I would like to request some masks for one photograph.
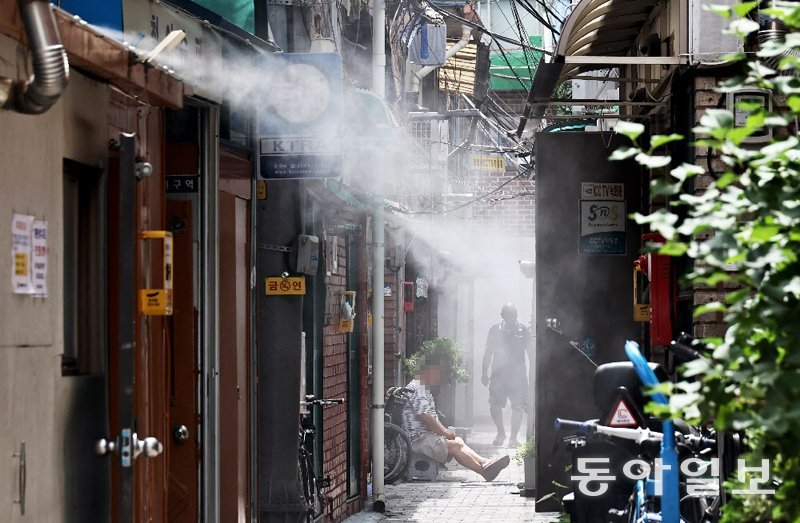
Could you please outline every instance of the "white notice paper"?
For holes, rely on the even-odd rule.
[[[47,280],[48,258],[47,233],[47,222],[43,220],[35,220],[33,223],[32,236],[32,273],[33,293],[38,296],[47,297]]]
[[[12,292],[18,294],[31,294],[34,292],[31,268],[32,264],[31,256],[32,252],[31,246],[33,222],[35,218],[31,216],[18,214],[14,214],[12,220]]]

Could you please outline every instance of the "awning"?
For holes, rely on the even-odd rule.
[[[120,43],[94,30],[80,20],[59,8],[54,8],[58,29],[71,66],[89,73],[114,85],[124,92],[137,97],[154,106],[181,107],[183,103],[184,89],[183,82],[160,69],[136,61],[132,53]],[[0,32],[13,39],[24,43],[26,39],[19,11],[17,0],[0,0]]]
[[[566,63],[572,58],[601,56],[606,57],[623,57],[628,55],[644,23],[659,0],[581,0],[565,21],[557,46],[549,63],[540,63],[535,74],[521,121],[516,133],[518,137],[522,135],[528,121],[542,118],[547,108],[547,104],[558,85],[569,78],[582,72],[608,68],[609,64],[600,62],[583,64]]]

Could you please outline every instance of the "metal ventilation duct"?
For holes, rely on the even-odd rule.
[[[20,11],[32,56],[33,75],[28,81],[16,81],[6,78],[0,79],[0,101],[3,109],[9,109],[26,114],[43,114],[55,103],[67,87],[69,68],[68,61],[54,17],[51,4],[46,0],[19,0]]]

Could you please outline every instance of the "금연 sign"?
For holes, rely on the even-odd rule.
[[[306,285],[304,277],[267,277],[265,280],[265,295],[304,295],[306,292]]]
[[[263,179],[298,179],[339,177],[342,173],[342,137],[343,133],[342,96],[342,74],[341,55],[333,53],[286,53],[281,55],[265,57],[263,68],[274,70],[265,86],[258,107],[259,177]]]

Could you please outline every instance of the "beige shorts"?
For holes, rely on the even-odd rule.
[[[432,433],[427,433],[413,440],[412,445],[412,451],[426,456],[439,463],[444,464],[449,460],[449,456],[446,439],[443,436]]]

